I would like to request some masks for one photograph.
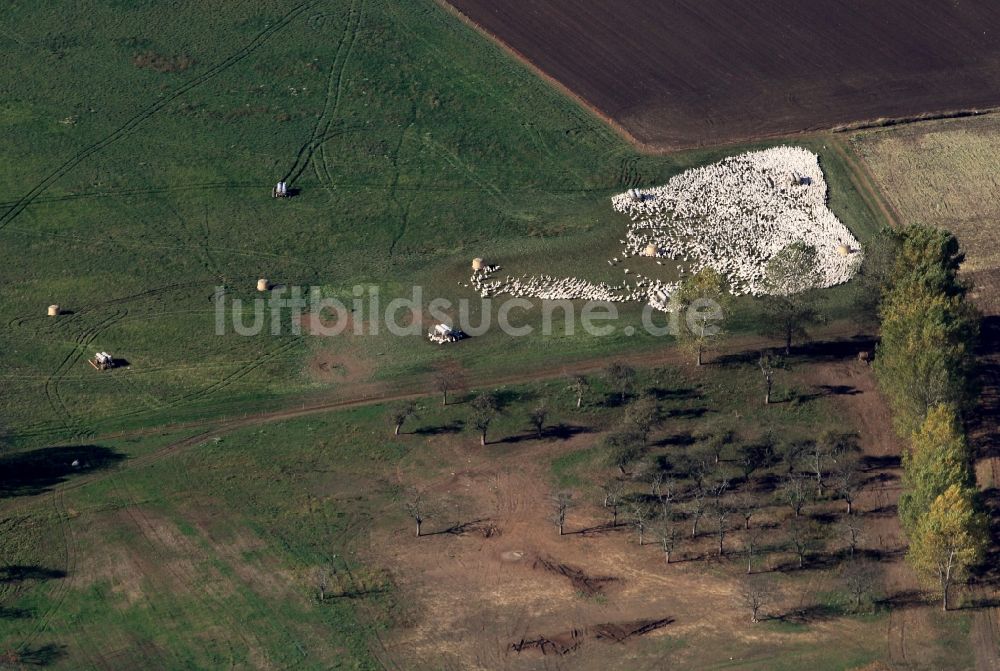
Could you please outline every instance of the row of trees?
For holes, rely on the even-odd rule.
[[[969,569],[982,561],[987,544],[987,521],[978,509],[970,452],[963,428],[963,418],[974,400],[974,348],[978,334],[979,316],[966,297],[970,287],[957,276],[964,257],[955,238],[948,232],[914,225],[902,233],[898,242],[898,254],[880,307],[881,341],[874,367],[881,386],[893,408],[895,429],[910,442],[902,457],[904,490],[899,502],[900,521],[909,539],[908,560],[923,579],[940,589],[943,610],[948,610],[951,586],[967,577]]]
[[[481,445],[486,445],[490,427],[505,410],[502,396],[492,391],[482,391],[473,395],[468,404],[469,413],[466,426],[478,436]],[[619,404],[624,405],[636,388],[637,374],[635,368],[615,361],[604,370],[602,377],[605,386],[610,390],[612,399]],[[451,395],[467,388],[460,370],[452,368],[438,373],[433,379],[435,389],[441,396],[443,405],[448,405]],[[399,436],[406,422],[417,416],[418,408],[415,402],[406,400],[389,408],[388,417],[394,436]],[[550,413],[547,402],[542,401],[527,411],[525,420],[533,435],[540,439],[544,437]],[[585,398],[592,388],[591,377],[579,374],[569,376],[567,390],[573,394],[576,408],[581,408]],[[629,410],[629,415],[638,422],[630,425],[640,429],[640,433],[647,435],[654,422],[653,417],[644,422],[635,417],[635,412],[640,409],[651,410],[646,402],[641,402]],[[635,432],[617,435],[625,443],[634,442]]]

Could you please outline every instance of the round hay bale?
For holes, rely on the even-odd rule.
[[[846,245],[842,245],[844,244],[838,246],[837,250],[839,255],[843,257],[849,256],[851,252],[850,248]]]
[[[257,281],[257,290],[261,292],[267,292],[270,288],[270,283],[268,279],[262,278]]]
[[[484,262],[482,258],[477,257],[472,260],[471,266],[474,271],[478,271],[482,270],[484,266]]]
[[[60,309],[59,305],[50,305],[47,310],[47,314],[51,317],[58,316],[60,313]]]
[[[655,257],[659,252],[658,248],[655,244],[649,243],[645,248],[643,254],[647,257]]]

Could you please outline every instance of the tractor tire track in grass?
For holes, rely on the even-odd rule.
[[[46,380],[44,386],[44,392],[51,409],[69,431],[76,436],[86,434],[86,429],[77,421],[60,395],[58,387],[60,382],[70,369],[77,364],[83,356],[85,351],[100,334],[115,323],[127,316],[128,310],[119,310],[90,327],[83,330],[76,338],[73,348],[62,360]]]
[[[343,60],[338,71],[332,112],[326,122],[323,134],[329,134],[329,128],[332,122],[337,118],[343,94],[344,78],[347,66],[359,37],[361,24],[363,20],[364,0],[358,0],[357,7],[357,20],[351,31],[350,42]],[[327,141],[325,140],[318,144],[321,159],[321,163],[313,161],[317,176],[322,184],[324,176],[329,188],[333,188],[335,184],[330,171],[326,147]],[[355,10],[352,5],[352,16]]]
[[[640,177],[638,169],[638,157],[634,156],[627,156],[621,160],[619,176],[619,182],[622,188],[634,188],[639,186],[640,182]]]
[[[257,358],[245,364],[236,370],[206,387],[191,394],[180,397],[169,403],[165,407],[174,407],[198,400],[202,400],[238,381],[253,372],[260,367],[284,355],[303,343],[304,336],[297,336],[291,338],[285,343]]]
[[[398,243],[406,233],[410,212],[416,193],[412,192],[409,198],[404,202],[400,199],[398,190],[400,178],[399,158],[409,132],[416,122],[416,110],[415,105],[411,110],[411,119],[409,123],[400,133],[399,140],[392,156],[392,164],[393,176],[391,182],[389,200],[398,214],[399,225],[389,246],[388,255],[391,258]]]
[[[142,124],[174,101],[199,86],[207,82],[248,57],[277,32],[285,27],[317,1],[312,0],[295,6],[276,23],[260,32],[245,46],[203,73],[147,107],[100,140],[86,147],[54,169],[13,204],[4,214],[0,215],[0,229],[6,227],[54,183],[87,158],[129,135]]]
[[[331,126],[336,118],[342,93],[344,71],[351,52],[358,37],[361,16],[362,0],[352,0],[342,36],[337,49],[328,79],[324,106],[308,140],[298,151],[294,163],[283,177],[282,181],[294,183],[312,162],[315,154],[327,141]],[[319,177],[320,166],[314,166]]]
[[[118,420],[137,417],[150,412],[168,410],[188,405],[205,399],[235,383],[266,364],[281,358],[303,342],[303,337],[296,337],[259,357],[246,362],[234,371],[222,377],[208,386],[165,402],[156,403],[144,408],[137,408],[130,411],[116,414],[114,418]]]
[[[121,502],[121,509],[135,527],[144,543],[152,556],[160,556],[160,550],[152,541],[140,520],[137,503],[133,495],[122,486],[117,477],[113,476],[109,480],[111,487]],[[189,620],[190,614],[181,611],[175,602],[168,602],[169,606],[165,609],[167,617],[171,621],[184,621]],[[143,597],[147,605],[152,608],[154,602],[143,592]],[[163,562],[166,572],[174,573],[168,562]],[[176,658],[176,651],[170,649],[171,654]],[[182,580],[177,584],[186,584]]]
[[[61,609],[71,588],[76,574],[77,564],[77,549],[76,540],[70,527],[69,515],[65,503],[65,490],[55,490],[47,497],[52,506],[52,514],[60,528],[63,547],[63,569],[66,575],[61,579],[55,580],[55,585],[47,600],[48,606],[38,619],[37,623],[22,641],[18,649],[24,649],[33,644],[48,628],[53,615]]]
[[[198,586],[198,611],[210,613],[214,621],[203,623],[206,628],[210,625],[219,626],[218,617],[233,612],[245,614],[244,608],[228,608],[210,578],[215,576],[197,576],[195,570],[210,563],[206,557],[202,557],[198,547],[182,531],[169,537],[163,533],[160,526],[152,521],[129,487],[117,478],[112,478],[113,485],[122,498],[124,509],[153,557],[162,557],[164,548],[176,552],[190,565],[191,575],[186,574],[179,570],[177,563],[167,560],[158,563],[177,586]],[[248,650],[265,649],[260,640],[253,642],[246,634],[247,628],[230,616],[223,630],[236,634]],[[231,642],[226,641],[232,667],[236,667],[237,654]],[[190,622],[199,620],[191,613],[180,613],[177,615]]]
[[[82,324],[82,329],[67,343],[71,349],[59,362],[53,371],[47,375],[43,384],[43,393],[60,426],[46,426],[21,434],[36,437],[69,433],[74,438],[86,435],[90,432],[73,416],[59,390],[60,383],[73,368],[79,364],[87,349],[105,331],[128,317],[130,311],[125,306],[139,300],[145,301],[171,292],[202,285],[202,281],[173,284],[82,307],[71,314],[54,320],[50,317],[33,315],[12,319],[9,326],[29,329],[35,338],[71,329]],[[86,325],[87,318],[109,307],[116,308],[97,323]],[[40,328],[29,328],[37,323]]]

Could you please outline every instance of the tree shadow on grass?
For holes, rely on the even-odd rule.
[[[77,445],[52,447],[16,453],[0,458],[0,498],[35,495],[43,493],[73,477],[112,467],[125,459],[125,455],[105,447],[93,445]]]
[[[980,491],[979,499],[987,515],[987,531],[989,535],[989,541],[984,560],[979,566],[974,568],[972,573],[978,583],[995,585],[1000,584],[1000,518],[997,513],[1000,509],[1000,488],[992,487]]]
[[[594,429],[590,427],[579,426],[560,423],[560,424],[544,428],[540,437],[536,432],[533,432],[511,436],[492,442],[499,444],[514,444],[534,440],[567,440],[577,435],[593,433]]]
[[[452,535],[461,536],[475,531],[485,534],[496,530],[489,518],[480,518],[466,522],[458,522],[446,528],[422,533],[420,537],[427,537],[441,535]]]
[[[849,396],[858,395],[862,393],[859,389],[850,385],[820,385],[813,387],[814,391],[810,393],[801,393],[797,395],[798,402],[808,402],[823,398],[834,396]]]
[[[987,316],[981,321],[977,363],[981,388],[977,398],[975,412],[969,413],[969,433],[972,438],[972,446],[976,456],[981,459],[995,457],[1000,457],[1000,316]]]
[[[691,432],[681,432],[674,434],[661,437],[651,443],[650,447],[666,447],[670,446],[685,447],[692,445],[697,441]]]
[[[66,647],[61,645],[48,644],[40,646],[23,648],[15,653],[16,661],[12,668],[21,668],[24,666],[36,666],[40,667],[49,666],[57,662],[66,655]]]
[[[884,470],[897,469],[901,468],[901,457],[897,455],[876,456],[866,455],[861,458],[860,463],[862,469],[866,471],[875,470]]]
[[[927,595],[922,591],[909,589],[911,590],[902,590],[886,596],[876,602],[882,606],[895,609],[900,608],[918,606],[922,606],[928,603]]]
[[[791,624],[802,625],[816,623],[834,619],[843,615],[843,609],[831,604],[816,603],[796,610],[788,613],[772,616],[771,621],[783,622]]]
[[[454,434],[461,433],[465,428],[465,423],[460,420],[453,420],[447,424],[434,426],[421,427],[409,432],[405,432],[413,435],[426,436],[435,436],[447,434]]]
[[[846,360],[857,360],[859,353],[863,351],[873,351],[877,341],[870,336],[861,335],[846,339],[811,342],[803,343],[792,348],[792,357],[802,357],[812,360],[825,360],[829,361]]]
[[[701,394],[695,387],[665,388],[656,386],[648,389],[648,393],[655,398],[660,401],[672,400],[673,401],[694,400],[702,398]]]
[[[665,413],[667,418],[672,419],[698,419],[703,417],[711,411],[708,407],[701,406],[699,407],[683,408],[671,409]]]
[[[35,611],[30,609],[18,608],[11,608],[0,606],[0,619],[14,620],[15,619],[28,619],[35,616]]]
[[[857,360],[858,354],[863,351],[872,351],[876,343],[875,339],[869,336],[863,335],[845,339],[809,342],[793,344],[790,357],[792,361],[798,360],[817,361]],[[760,348],[741,352],[723,355],[717,357],[716,362],[724,366],[756,364],[760,357]],[[776,353],[784,355],[784,348],[775,340],[775,347],[763,349],[772,350]]]
[[[10,565],[0,568],[0,584],[7,584],[20,582],[28,580],[44,581],[54,579],[60,579],[66,577],[67,573],[60,569],[52,569],[36,565]]]

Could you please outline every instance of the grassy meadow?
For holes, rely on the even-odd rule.
[[[428,0],[400,3],[377,0],[322,0],[291,5],[274,2],[231,2],[208,10],[197,3],[86,1],[65,6],[18,4],[4,13],[0,26],[7,76],[0,90],[0,279],[0,347],[5,354],[0,414],[19,445],[39,445],[187,418],[230,415],[242,409],[286,403],[280,399],[338,391],[363,380],[392,386],[395,380],[424,374],[440,359],[455,358],[476,375],[664,345],[650,336],[593,338],[583,335],[510,339],[495,331],[446,352],[415,338],[339,338],[215,336],[213,298],[219,285],[232,297],[251,299],[257,277],[346,296],[354,285],[378,286],[387,301],[421,284],[425,297],[474,298],[466,283],[470,258],[480,255],[512,272],[574,273],[596,280],[615,279],[604,262],[617,243],[623,224],[609,207],[608,196],[627,187],[660,183],[678,172],[743,148],[728,148],[671,156],[641,156],[606,127]],[[877,224],[850,185],[846,168],[820,138],[801,141],[820,153],[831,184],[831,206],[863,243]],[[130,368],[97,375],[84,360],[102,349],[129,362]],[[830,314],[846,318],[853,305],[851,286],[830,291]],[[289,201],[269,198],[270,186],[285,176],[300,193]],[[741,302],[733,323],[738,330],[756,326],[754,305]],[[622,324],[639,324],[639,306],[624,307]],[[45,307],[56,302],[67,313],[55,320],[45,317]]]

